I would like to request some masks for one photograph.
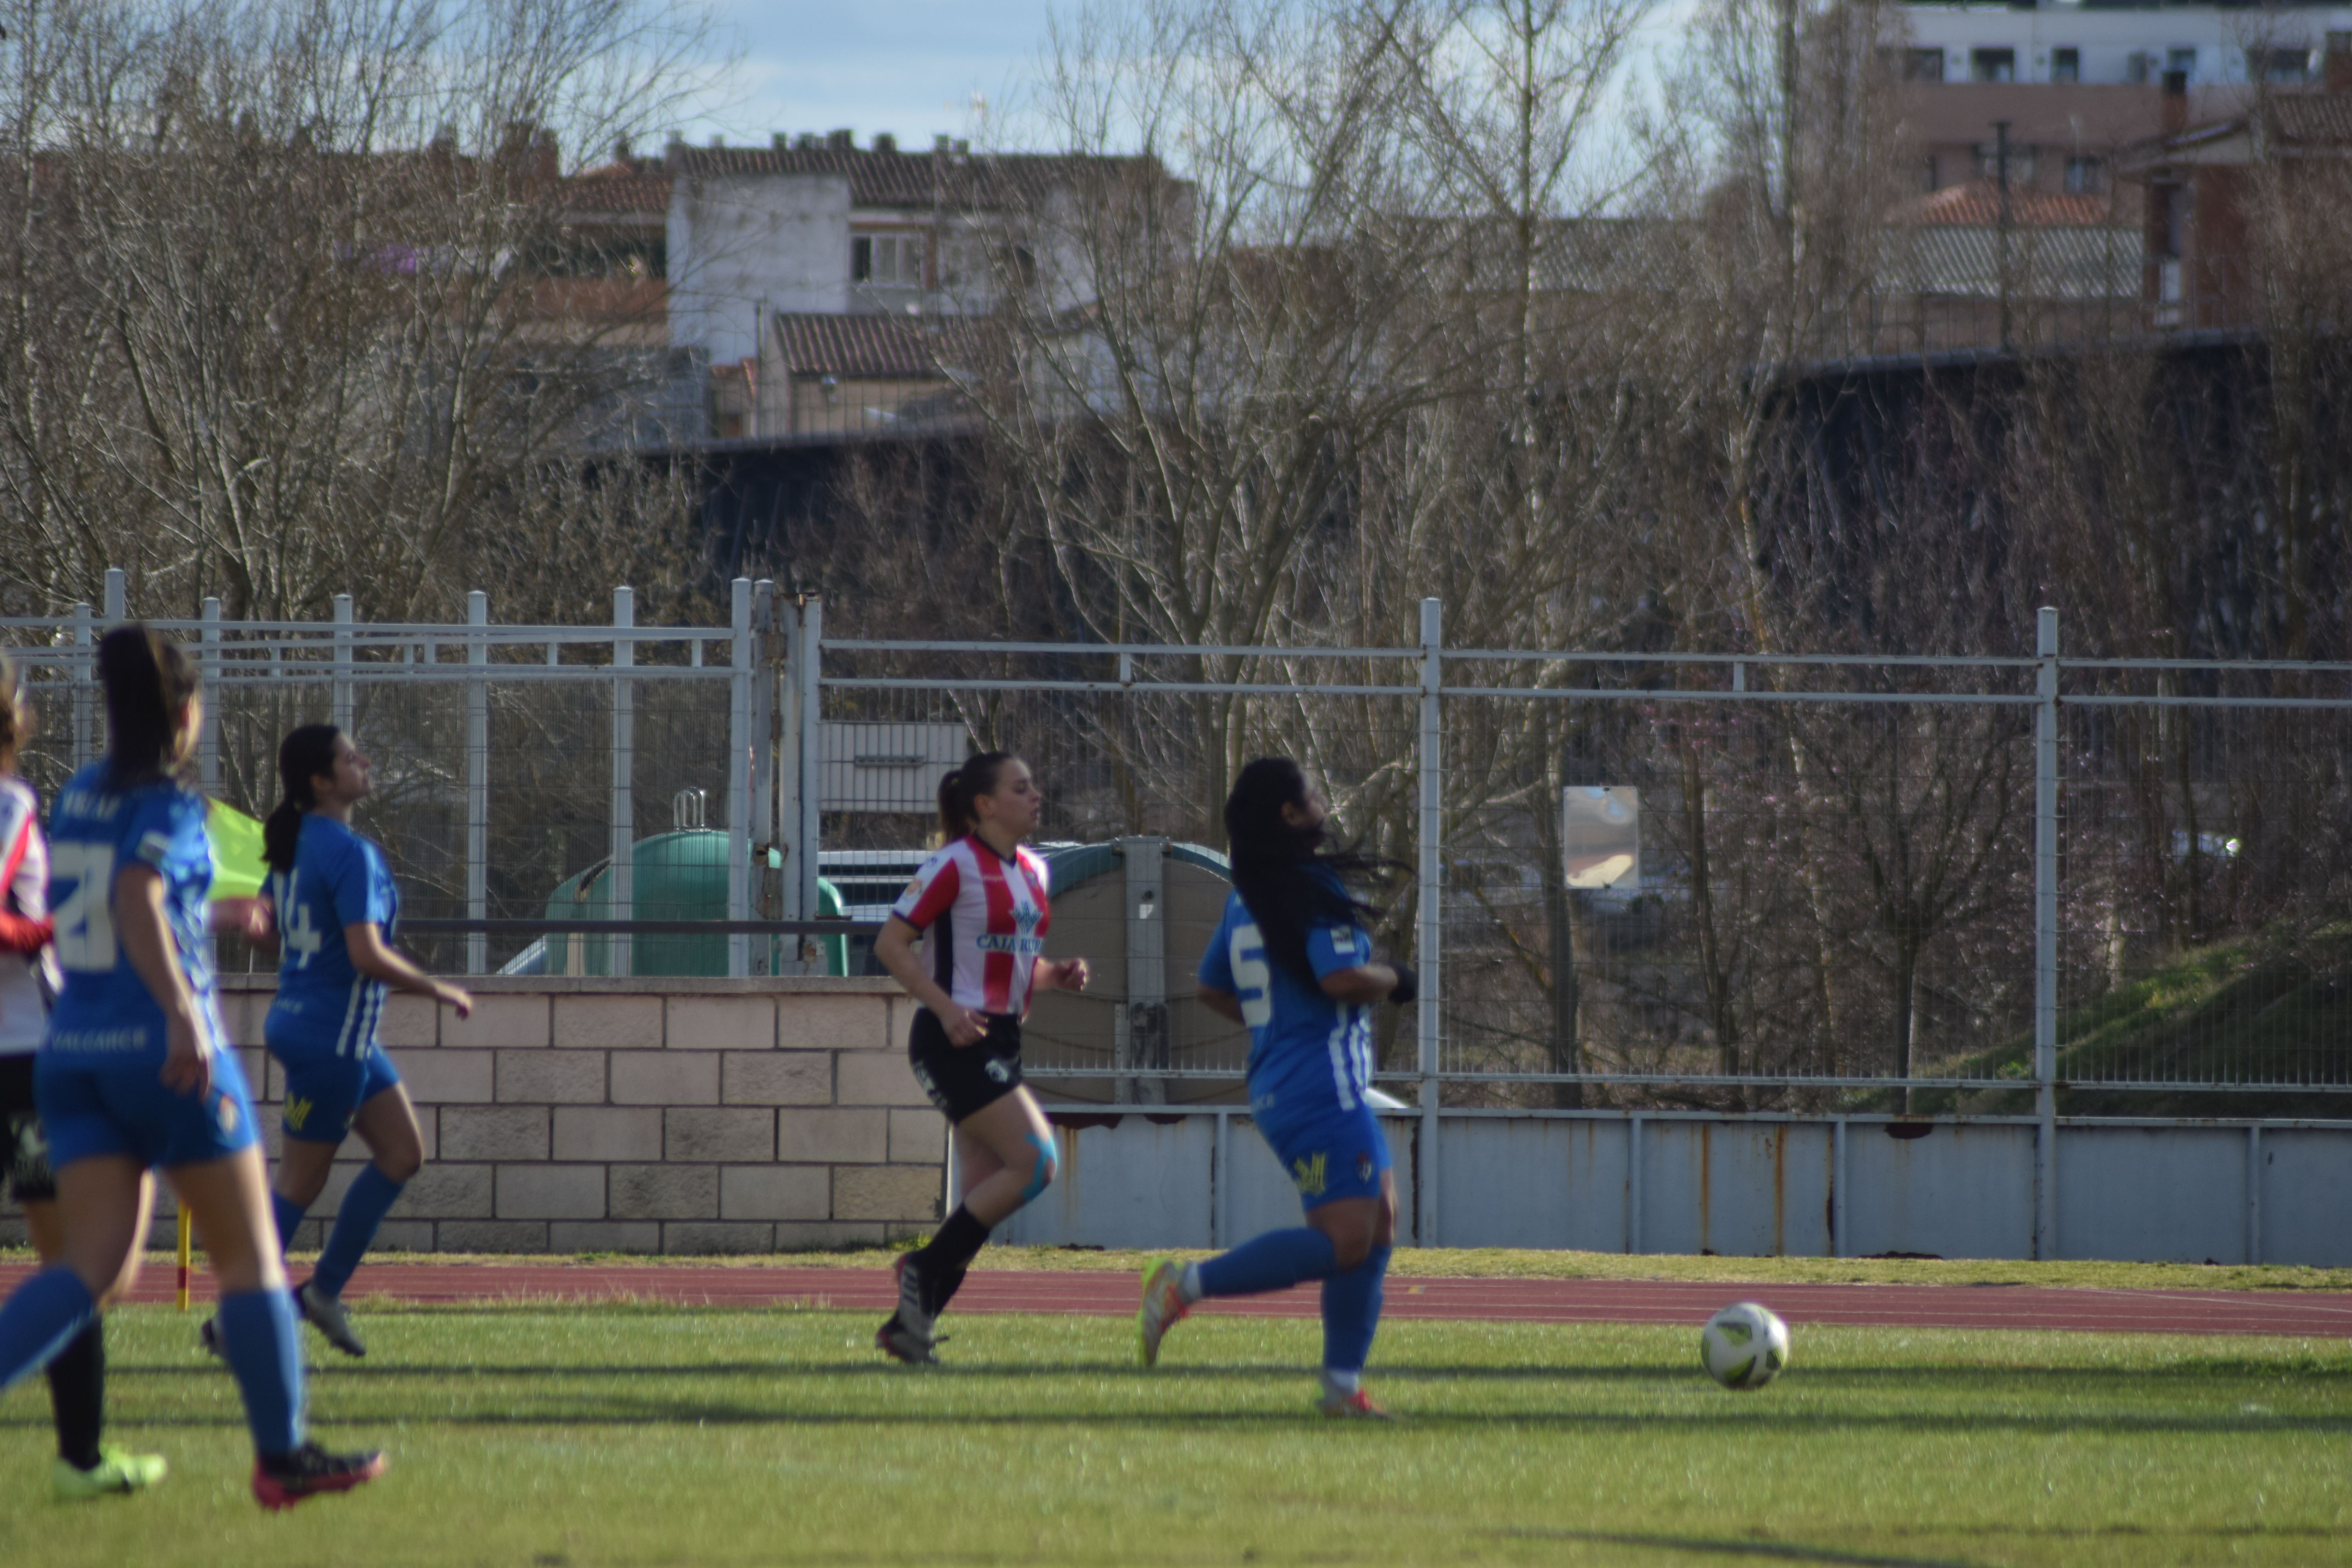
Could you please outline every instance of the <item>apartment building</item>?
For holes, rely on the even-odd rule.
[[[2111,223],[2136,226],[2143,216],[2144,188],[2116,176],[2122,151],[2180,126],[2239,114],[2254,96],[2319,91],[2329,71],[2352,63],[2352,5],[2245,6],[2058,5],[2033,5],[1916,4],[1897,7],[1890,48],[1898,51],[1906,79],[1905,110],[1918,190],[1930,193],[1979,180],[2007,179],[2012,188],[2107,199]]]

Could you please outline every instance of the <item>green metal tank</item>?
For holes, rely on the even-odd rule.
[[[729,834],[713,829],[685,829],[638,840],[633,845],[634,917],[640,920],[722,920],[727,911]],[[728,969],[727,936],[646,934],[634,937],[631,973],[637,976],[724,976]],[[560,885],[550,897],[544,912],[551,920],[613,920],[609,859],[596,863]],[[551,934],[545,940],[545,973],[603,976],[612,973],[612,937]],[[842,975],[847,969],[846,938],[823,939],[826,974]],[[837,888],[819,879],[819,916],[840,917],[844,906]],[[771,939],[772,963],[782,955],[782,939]],[[771,868],[781,863],[772,855]]]

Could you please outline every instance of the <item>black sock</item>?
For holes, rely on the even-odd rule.
[[[929,1310],[935,1314],[943,1310],[961,1284],[970,1262],[988,1239],[990,1227],[976,1218],[967,1207],[960,1205],[927,1245],[911,1255],[911,1259],[922,1274]]]
[[[82,1470],[92,1468],[100,1462],[104,1374],[102,1320],[93,1320],[50,1362],[47,1367],[60,1456]]]

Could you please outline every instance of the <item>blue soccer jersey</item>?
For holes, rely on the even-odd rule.
[[[278,988],[267,1028],[274,1049],[282,1039],[352,1055],[373,1040],[388,989],[383,983],[362,975],[352,963],[344,933],[347,925],[375,923],[389,942],[399,912],[397,890],[380,848],[370,839],[332,818],[310,812],[301,818],[293,868],[269,876],[269,890],[277,913],[281,952]]]
[[[1253,1038],[1247,1070],[1252,1110],[1287,1115],[1319,1106],[1352,1112],[1360,1107],[1373,1070],[1370,1006],[1338,1002],[1270,959],[1255,920],[1239,893],[1233,893],[1199,969],[1201,983],[1236,995]],[[1311,924],[1306,931],[1307,956],[1318,980],[1372,962],[1370,935],[1353,923]]]
[[[206,935],[212,865],[203,798],[167,780],[113,795],[108,788],[109,765],[102,760],[78,772],[58,795],[51,826],[49,899],[64,986],[49,1021],[47,1051],[119,1064],[160,1067],[167,1051],[163,1014],[118,939],[112,895],[118,872],[133,864],[150,865],[163,879],[165,917],[180,961],[215,1043],[221,1044]]]

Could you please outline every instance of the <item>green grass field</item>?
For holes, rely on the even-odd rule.
[[[327,1440],[390,1447],[392,1474],[362,1493],[266,1517],[246,1497],[249,1456],[231,1383],[194,1350],[192,1320],[158,1308],[123,1310],[110,1321],[116,1435],[169,1456],[173,1476],[152,1496],[66,1507],[47,1499],[48,1412],[37,1380],[0,1399],[0,1562],[50,1564],[433,1563],[572,1568],[613,1563],[1803,1563],[1857,1564],[2352,1562],[2352,1346],[2342,1342],[1874,1330],[1800,1330],[1791,1371],[1760,1394],[1726,1394],[1696,1370],[1690,1330],[1397,1322],[1383,1328],[1370,1385],[1402,1418],[1391,1426],[1328,1424],[1307,1411],[1318,1332],[1312,1322],[1198,1319],[1177,1331],[1161,1373],[1133,1370],[1129,1324],[1109,1320],[996,1317],[950,1319],[950,1365],[925,1373],[878,1365],[865,1315],[613,1308],[366,1310],[371,1359],[351,1364],[313,1345],[315,1422]]]

